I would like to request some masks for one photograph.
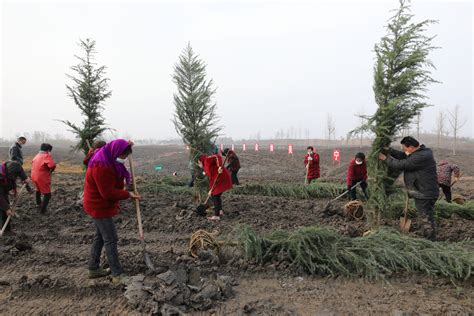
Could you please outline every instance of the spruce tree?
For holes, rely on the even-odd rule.
[[[413,16],[410,12],[410,5],[404,0],[400,0],[400,6],[397,12],[388,22],[386,35],[382,37],[379,43],[375,45],[376,61],[374,69],[374,80],[373,89],[378,110],[371,116],[367,116],[367,122],[364,128],[374,133],[375,137],[368,160],[368,170],[370,178],[369,222],[373,228],[377,228],[381,218],[388,210],[388,196],[392,190],[394,181],[398,174],[389,171],[386,164],[378,159],[379,154],[385,151],[403,129],[407,128],[415,117],[427,106],[425,93],[429,84],[436,82],[431,76],[431,70],[435,68],[428,56],[431,51],[436,48],[432,44],[433,37],[426,36],[426,28],[437,21],[427,20],[417,23],[413,22]]]
[[[209,153],[213,150],[215,141],[221,129],[217,124],[216,104],[213,100],[213,96],[215,92],[212,79],[206,79],[206,64],[194,52],[190,44],[188,44],[179,58],[179,62],[174,67],[173,81],[177,87],[177,91],[174,95],[174,99],[175,111],[173,121],[176,131],[182,138],[184,143],[190,145],[190,154],[189,159],[193,166],[193,172],[195,177],[194,196],[201,200],[203,193],[208,191],[206,190],[207,183],[201,171],[197,165],[197,161],[200,155],[204,153]]]
[[[74,150],[81,150],[87,155],[89,145],[107,129],[103,115],[103,102],[111,96],[111,92],[108,87],[109,79],[105,77],[106,73],[106,66],[98,66],[94,61],[96,52],[95,47],[96,41],[89,39],[84,40],[80,40],[79,45],[84,54],[83,56],[74,55],[80,62],[76,65],[71,67],[74,75],[67,75],[72,81],[72,85],[66,85],[68,93],[82,113],[83,120],[80,126],[67,120],[60,121],[69,127],[71,132],[73,132],[79,140]]]

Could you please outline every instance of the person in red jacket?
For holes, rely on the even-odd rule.
[[[106,145],[106,142],[101,140],[96,140],[98,141],[95,141],[91,148],[90,148],[88,153],[84,159],[83,162],[83,164],[87,167],[90,160],[97,151],[101,148]]]
[[[356,154],[354,159],[352,159],[349,165],[347,173],[347,186],[350,193],[350,200],[357,200],[357,188],[351,188],[360,182],[360,186],[366,199],[368,199],[368,195],[367,190],[368,187],[367,182],[367,168],[366,161],[364,153],[360,152]]]
[[[238,177],[238,173],[241,167],[240,165],[240,161],[238,157],[235,152],[235,151],[229,149],[229,148],[225,148],[223,152],[223,156],[226,157],[228,166],[226,166],[227,170],[229,170],[231,174],[231,178],[233,186],[234,185],[240,185]]]
[[[310,184],[313,180],[320,178],[320,155],[314,152],[314,148],[312,146],[308,146],[307,149],[307,153],[305,156],[304,162],[306,169],[306,175],[305,182],[306,184]]]
[[[117,139],[107,144],[96,152],[89,162],[84,185],[84,197],[83,204],[85,212],[92,217],[95,227],[95,234],[91,249],[91,255],[88,266],[90,278],[104,277],[110,272],[100,267],[100,258],[103,246],[104,247],[114,283],[120,283],[123,275],[123,269],[119,260],[117,246],[118,237],[113,218],[119,211],[119,201],[129,199],[140,199],[140,196],[126,190],[125,187],[125,182],[130,183],[130,175],[123,163],[131,152],[133,143],[122,139]]]
[[[36,188],[36,202],[38,210],[41,214],[46,213],[47,209],[51,196],[51,173],[56,169],[56,164],[53,158],[50,153],[51,153],[53,147],[50,144],[44,143],[40,147],[40,151],[34,158],[32,162],[31,173],[31,178]]]
[[[219,221],[222,215],[223,217],[221,194],[233,188],[231,177],[228,170],[223,166],[222,156],[218,154],[208,156],[204,155],[199,157],[198,163],[199,167],[204,170],[205,175],[209,178],[209,187],[210,185],[209,195],[210,195],[214,205],[214,215],[208,219],[215,221]]]

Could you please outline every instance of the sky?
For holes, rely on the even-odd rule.
[[[81,122],[80,112],[65,91],[71,66],[77,64],[74,54],[82,54],[77,44],[80,39],[93,38],[96,42],[98,64],[106,66],[113,96],[105,103],[105,117],[108,125],[116,130],[118,135],[126,135],[136,139],[169,139],[178,137],[171,121],[174,109],[173,96],[176,88],[172,80],[173,68],[185,46],[190,42],[195,52],[206,62],[208,78],[213,80],[217,89],[215,98],[223,136],[241,140],[259,134],[261,138],[273,138],[278,130],[293,128],[304,136],[307,129],[311,138],[324,138],[328,112],[335,119],[337,139],[358,125],[357,112],[372,114],[376,108],[372,89],[374,57],[373,47],[385,33],[384,27],[398,5],[397,0],[361,1],[113,1],[5,1],[1,4],[1,43],[0,137],[11,138],[26,132],[45,131],[52,135],[73,136],[57,119],[66,119],[77,123]],[[436,114],[460,104],[463,117],[467,122],[459,134],[474,138],[473,113],[473,4],[469,1],[412,1],[414,20],[435,19],[439,22],[429,28],[428,34],[435,35],[434,45],[441,47],[430,55],[437,68],[432,76],[441,83],[431,85],[427,92],[428,102],[434,106],[423,110],[421,126],[423,131],[434,132]]]

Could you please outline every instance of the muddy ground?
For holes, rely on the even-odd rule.
[[[336,203],[330,215],[320,212],[327,200],[307,200],[254,196],[224,195],[225,217],[221,223],[215,224],[194,216],[191,198],[188,194],[153,193],[143,190],[142,210],[148,250],[158,271],[151,274],[145,267],[139,242],[133,205],[125,201],[121,214],[116,219],[119,236],[120,257],[127,274],[137,276],[126,285],[112,285],[108,279],[88,281],[86,273],[88,254],[93,235],[91,221],[83,212],[79,196],[82,186],[83,175],[74,168],[66,168],[54,175],[53,196],[49,212],[44,216],[36,213],[32,196],[26,197],[19,207],[20,218],[13,220],[17,237],[2,237],[0,241],[0,298],[1,314],[131,314],[150,313],[179,314],[179,311],[199,315],[223,314],[240,315],[288,315],[381,314],[425,313],[430,314],[474,314],[474,285],[472,279],[454,286],[448,279],[408,275],[391,276],[385,281],[310,276],[290,269],[284,264],[272,264],[262,267],[242,260],[238,248],[226,246],[220,259],[211,252],[203,252],[198,260],[191,258],[188,252],[190,235],[197,230],[217,231],[220,239],[234,240],[237,228],[248,224],[259,232],[265,233],[277,229],[289,229],[310,225],[328,225],[349,236],[358,236],[366,229],[365,223],[347,219],[339,214],[344,202]],[[290,158],[285,152],[269,153],[242,153],[241,183],[270,182],[301,183],[304,176],[300,151]],[[186,150],[177,146],[137,147],[134,154],[138,169],[143,178],[140,186],[144,187],[149,181],[177,172],[181,176],[188,175]],[[474,222],[456,217],[440,221],[440,239],[452,241],[474,238]],[[474,169],[471,152],[462,152],[450,159],[460,165],[465,174],[454,192],[470,199],[474,198]],[[322,149],[322,172],[327,180],[343,183],[347,162],[339,166],[331,166],[329,149]],[[80,157],[63,150],[55,150],[55,157],[69,166],[80,163]],[[422,237],[426,233],[421,225],[415,221],[413,235]],[[343,159],[354,154],[358,149],[342,149]],[[436,152],[438,159],[448,156],[446,151]],[[154,171],[154,165],[163,165],[163,171]],[[0,147],[0,158],[4,158],[5,149]],[[34,150],[26,148],[27,155],[31,156]],[[396,226],[396,221],[385,224]]]

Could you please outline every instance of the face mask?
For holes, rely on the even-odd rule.
[[[118,163],[125,164],[126,160],[126,159],[117,158],[116,160]]]
[[[314,153],[312,151],[308,151],[307,154],[310,155]]]
[[[354,162],[358,165],[362,165],[363,163],[363,161],[361,160],[357,160]]]

